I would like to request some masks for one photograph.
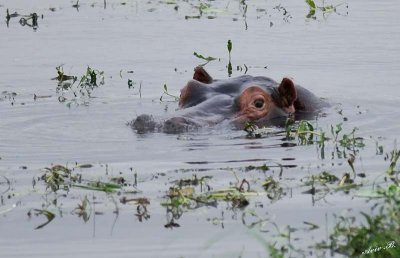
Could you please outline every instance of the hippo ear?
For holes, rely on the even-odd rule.
[[[199,66],[195,68],[194,71],[193,79],[206,84],[209,84],[213,82],[213,78],[208,74],[202,66]]]
[[[294,113],[295,109],[294,108],[294,103],[297,98],[297,91],[292,80],[288,78],[283,78],[283,79],[278,88],[279,93],[281,99],[282,107],[286,112],[290,113]]]

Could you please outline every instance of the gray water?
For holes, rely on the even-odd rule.
[[[277,80],[286,76],[334,104],[316,122],[323,131],[330,132],[330,126],[343,122],[345,132],[358,128],[357,135],[368,139],[355,164],[356,171],[366,173],[368,182],[381,178],[389,164],[382,155],[376,155],[375,138],[388,153],[394,148],[400,132],[398,103],[400,99],[400,1],[352,1],[337,8],[337,13],[316,13],[316,19],[307,19],[308,7],[304,1],[249,1],[246,14],[237,1],[210,2],[215,11],[204,14],[198,19],[184,16],[199,16],[198,1],[177,1],[172,4],[160,1],[108,1],[105,7],[102,1],[80,1],[79,9],[73,7],[74,1],[0,1],[0,8],[0,167],[2,200],[0,207],[0,257],[240,257],[263,257],[267,255],[259,236],[270,242],[280,241],[270,223],[265,226],[269,231],[251,229],[248,225],[258,220],[248,214],[253,209],[262,218],[275,222],[282,230],[287,225],[304,228],[303,220],[323,225],[317,232],[296,231],[298,245],[303,248],[327,237],[324,224],[333,224],[325,219],[335,213],[340,214],[351,208],[356,211],[369,209],[364,199],[342,194],[334,194],[314,203],[311,195],[301,194],[300,179],[326,170],[340,177],[351,170],[345,158],[330,157],[334,147],[327,145],[326,158],[322,159],[316,146],[281,147],[281,137],[246,139],[246,133],[221,126],[175,135],[159,133],[138,134],[125,124],[140,114],[148,113],[160,120],[177,109],[177,102],[159,100],[165,83],[170,94],[179,95],[179,91],[192,76],[193,68],[204,62],[194,56],[193,52],[221,58],[206,65],[206,69],[216,78],[227,78],[228,52],[225,45],[229,39],[234,43],[231,55],[234,77],[244,74],[235,67],[248,67],[247,74],[268,76]],[[214,176],[209,183],[214,190],[226,188],[236,184],[235,174],[240,180],[246,178],[255,185],[266,176],[260,171],[242,172],[245,166],[274,165],[278,163],[294,167],[283,169],[283,184],[294,188],[281,200],[272,203],[263,196],[253,198],[245,211],[232,209],[225,203],[220,203],[217,208],[208,207],[187,211],[176,221],[181,227],[170,229],[163,227],[168,221],[165,209],[160,203],[174,180],[199,176]],[[94,164],[92,169],[78,169],[85,177],[102,180],[121,174],[131,182],[137,172],[139,192],[128,197],[148,197],[150,218],[142,222],[135,216],[136,206],[118,204],[119,214],[114,213],[115,207],[112,199],[118,201],[121,196],[75,189],[66,196],[50,194],[41,181],[32,186],[32,180],[43,174],[43,169],[55,163],[72,167],[78,164]],[[50,79],[57,76],[56,67],[61,65],[66,74],[81,76],[88,66],[104,71],[106,83],[94,91],[88,105],[67,105],[58,101],[57,82]],[[98,211],[103,214],[93,215],[86,224],[72,212],[85,196],[99,200]],[[20,25],[18,16],[5,23],[6,9],[23,15],[36,12],[39,16],[37,29]],[[56,213],[56,219],[40,230],[33,229],[44,221],[43,217],[27,217],[28,210],[44,208]],[[279,175],[280,170],[275,168],[265,174]],[[136,83],[134,89],[128,88],[128,78]],[[288,12],[275,8],[280,3]],[[54,199],[58,200],[56,205],[49,205]],[[34,100],[34,95],[46,97]]]

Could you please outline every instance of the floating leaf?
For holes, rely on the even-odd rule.
[[[306,0],[306,2],[309,6],[311,9],[316,9],[316,5],[314,1],[312,0]]]
[[[199,54],[196,52],[194,52],[193,55],[200,59],[202,59],[208,62],[213,61],[218,59],[219,58],[209,56],[207,57],[202,56],[204,55]]]
[[[33,212],[34,210],[36,216],[40,215],[44,215],[47,219],[47,221],[45,223],[41,224],[35,228],[35,230],[40,229],[44,227],[50,223],[55,217],[55,214],[47,210],[43,209],[33,209]]]
[[[75,184],[72,186],[88,190],[99,191],[101,191],[109,193],[116,192],[122,188],[121,185],[116,184],[112,183],[108,183],[97,181],[90,181],[86,184]]]

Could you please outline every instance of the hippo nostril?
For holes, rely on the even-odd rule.
[[[254,106],[257,108],[262,108],[264,105],[264,100],[262,99],[258,99],[254,101]]]

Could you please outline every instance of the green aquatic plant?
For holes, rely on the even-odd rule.
[[[44,216],[47,220],[47,221],[41,224],[36,227],[35,226],[35,230],[40,229],[44,227],[50,223],[55,217],[55,214],[45,209],[31,209],[28,213],[28,217],[31,217],[32,215],[32,211],[35,216]]]
[[[342,139],[341,139],[337,142],[341,145],[340,146],[350,150],[354,150],[356,149],[365,147],[364,140],[364,138],[360,137],[356,137],[355,134],[358,129],[356,126],[351,132],[347,134],[343,134]]]
[[[85,223],[89,221],[91,214],[91,208],[89,200],[88,199],[86,195],[83,200],[77,206],[73,211],[74,215],[75,214],[82,219]]]
[[[244,124],[244,128],[243,130],[247,133],[246,137],[251,139],[254,138],[259,138],[272,136],[276,136],[281,134],[282,132],[282,130],[274,127],[258,127],[254,122],[248,121]]]
[[[227,67],[228,74],[229,78],[232,74],[232,69],[231,56],[232,46],[232,42],[233,41],[229,40],[227,42],[228,55],[229,59]]]
[[[170,97],[171,100],[172,98],[172,101],[177,102],[181,99],[180,98],[179,96],[172,95],[172,94],[168,92],[168,88],[166,84],[164,84],[163,88],[164,92],[163,93],[160,97],[160,100],[161,102],[164,101],[165,96]]]
[[[289,116],[286,120],[285,124],[286,140],[293,140],[298,139],[299,145],[311,145],[315,143],[323,144],[327,139],[324,132],[320,130],[321,131],[316,131],[314,125],[309,121],[303,120],[299,121],[295,121],[293,117]]]
[[[47,189],[51,189],[54,193],[61,189],[68,191],[71,187],[83,189],[85,190],[100,191],[108,193],[112,193],[117,192],[122,190],[123,185],[127,184],[125,180],[116,181],[111,177],[110,182],[106,182],[98,180],[94,180],[82,179],[82,175],[77,173],[72,173],[73,169],[60,165],[55,165],[49,168],[45,168],[45,173],[40,177],[45,183]],[[78,169],[91,168],[92,165],[88,164],[79,165],[77,164],[74,169],[76,168]]]
[[[332,232],[329,237],[329,242],[323,241],[316,245],[316,249],[328,249],[336,253],[342,254],[348,257],[372,257],[377,258],[396,257],[400,257],[400,249],[399,245],[400,241],[399,235],[400,229],[400,188],[396,185],[392,185],[385,189],[379,189],[378,201],[371,209],[371,213],[361,212],[360,215],[364,218],[361,223],[359,216],[335,216],[336,222]]]
[[[88,101],[91,97],[93,91],[99,86],[104,84],[104,72],[96,69],[94,69],[88,66],[85,73],[81,77],[78,83],[75,83],[79,80],[77,76],[67,75],[65,74],[62,66],[56,67],[57,72],[57,76],[53,80],[58,80],[58,85],[55,91],[59,94],[58,98],[59,102],[67,102],[67,106],[70,108],[71,104],[82,105],[80,104],[88,105]]]
[[[337,8],[338,7],[345,4],[344,2],[336,5],[329,4],[325,4],[325,2],[324,0],[322,1],[322,5],[317,5],[314,0],[305,0],[305,1],[309,8],[309,11],[307,15],[306,16],[307,19],[312,19],[316,20],[317,19],[316,12],[319,11],[321,12],[324,18],[326,18],[326,16],[332,13],[338,13]],[[348,7],[346,3],[346,8]]]
[[[279,181],[276,180],[271,176],[266,177],[266,178],[262,184],[262,186],[264,189],[266,193],[268,198],[273,201],[276,201],[282,199],[287,193],[287,192],[281,185]]]
[[[227,42],[227,47],[229,56],[229,60],[231,60],[231,56],[232,46],[232,42],[233,41],[229,40]]]
[[[228,202],[232,204],[232,208],[237,208],[241,209],[246,207],[249,203],[248,197],[252,196],[256,196],[257,194],[256,192],[246,191],[244,191],[235,187],[232,188],[222,189],[210,192],[198,197],[198,200],[202,202],[206,201],[210,202],[211,200],[214,201],[223,201]]]
[[[210,56],[206,57],[203,55],[196,52],[194,52],[193,55],[198,58],[203,60],[207,62],[205,63],[200,65],[200,66],[204,66],[208,64],[210,62],[215,60],[219,60],[219,58]]]
[[[67,191],[70,187],[71,183],[76,182],[80,180],[80,176],[78,175],[73,175],[71,169],[61,165],[55,165],[49,168],[45,168],[45,173],[41,176],[40,180],[41,179],[45,182],[47,190],[48,189],[50,188],[53,192],[56,192],[61,188]]]
[[[77,79],[77,77],[75,76],[67,75],[64,73],[63,66],[58,66],[57,68],[56,66],[57,76],[58,77],[52,78],[60,83],[65,82],[63,81],[68,81],[72,80],[74,83]]]
[[[77,188],[86,189],[84,190],[100,191],[108,193],[114,193],[120,191],[122,188],[123,187],[119,184],[117,184],[109,182],[105,182],[99,181],[100,180],[94,181],[84,180],[82,183],[78,184],[73,184],[72,186]]]
[[[185,178],[174,181],[172,182],[175,183],[181,190],[181,188],[189,186],[200,186],[201,189],[203,189],[203,187],[210,188],[208,184],[208,181],[213,177],[211,176],[206,176],[198,177],[195,173],[192,178],[189,178],[185,179]]]
[[[300,145],[312,144],[314,143],[313,138],[314,140],[314,135],[317,134],[314,130],[314,126],[308,121],[300,121],[300,124],[299,122],[297,130],[296,134],[299,140]]]
[[[332,184],[340,180],[339,179],[337,176],[336,176],[326,171],[324,171],[316,175],[308,176],[302,179],[305,185],[310,185],[318,183],[319,184],[324,185],[328,184]]]
[[[400,157],[400,150],[397,150],[395,147],[395,149],[391,151],[390,156],[390,163],[389,167],[386,172],[389,176],[393,177],[396,173],[398,173],[400,172],[395,170],[396,168],[397,163]],[[397,182],[399,181],[397,180],[396,180]]]

